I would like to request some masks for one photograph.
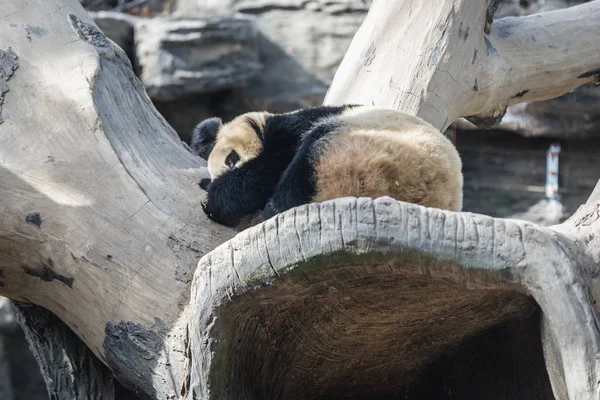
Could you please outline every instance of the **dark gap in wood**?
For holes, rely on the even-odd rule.
[[[551,399],[551,390],[542,355],[539,330],[539,309],[530,297],[513,291],[496,275],[455,269],[438,265],[435,269],[419,263],[406,267],[405,261],[315,270],[306,275],[286,276],[285,281],[239,296],[219,310],[216,325],[210,335],[219,339],[212,349],[217,352],[211,370],[212,394],[219,398],[263,399],[268,398],[303,399],[457,399]]]

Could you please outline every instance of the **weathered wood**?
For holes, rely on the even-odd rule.
[[[587,202],[583,205],[568,219],[563,223],[552,228],[574,238],[580,243],[580,246],[585,247],[592,259],[589,269],[589,272],[595,280],[600,279],[598,272],[600,268],[600,179]],[[600,295],[600,283],[596,283],[592,290],[594,290],[592,298],[597,299]]]
[[[12,309],[30,344],[31,349],[42,371],[49,394],[49,399],[86,399],[109,400],[115,399],[115,388],[112,374],[105,365],[101,363],[61,320],[43,308],[29,304],[12,302]]]
[[[484,33],[490,2],[468,0],[437,2],[404,1],[394,2],[380,0],[374,2],[341,64],[325,99],[325,103],[332,104],[347,102],[386,106],[418,115],[443,131],[459,117],[468,117],[480,127],[488,127],[499,123],[508,106],[527,101],[538,101],[556,97],[582,85],[598,81],[597,72],[600,67],[600,43],[594,39],[600,35],[600,1],[594,1],[569,8],[522,17],[508,17],[493,21],[489,35]]]
[[[530,223],[420,207],[384,197],[376,200],[347,198],[295,208],[236,236],[201,259],[194,283],[195,314],[200,318],[192,324],[192,346],[203,346],[212,349],[195,362],[202,375],[191,386],[199,397],[231,399],[251,393],[258,398],[306,398],[330,391],[364,387],[398,394],[431,361],[476,332],[518,316],[528,316],[534,307],[523,294],[532,296],[543,311],[544,326],[555,336],[570,399],[596,398],[597,382],[584,376],[599,376],[595,356],[600,350],[600,334],[593,318],[596,312],[585,293],[594,286],[589,271],[593,263],[587,251],[571,238]],[[282,377],[293,376],[291,383]]]
[[[112,368],[126,385],[151,395],[178,392],[183,378],[181,372],[185,359],[178,331],[168,332],[188,301],[191,278],[197,259],[236,232],[209,222],[200,209],[201,192],[196,181],[207,175],[204,162],[187,150],[153,106],[122,51],[104,37],[76,0],[37,0],[27,2],[0,0],[1,69],[0,80],[4,98],[0,128],[0,184],[2,191],[0,210],[0,293],[17,300],[42,305],[60,318],[82,339],[95,355]],[[155,338],[156,346],[140,347],[134,344]],[[131,367],[131,360],[144,360]]]
[[[126,386],[149,398],[209,399],[360,395],[379,389],[379,395],[395,395],[414,386],[420,373],[436,373],[425,367],[458,353],[451,349],[470,343],[484,331],[494,332],[543,319],[541,334],[555,394],[573,400],[598,398],[599,331],[593,299],[597,296],[600,254],[597,192],[571,223],[551,229],[516,221],[423,208],[386,198],[374,200],[349,198],[292,209],[225,242],[236,232],[208,222],[199,208],[202,192],[195,183],[207,175],[202,161],[188,152],[151,104],[122,51],[105,38],[74,0],[0,1],[0,37],[4,38],[1,82],[4,99],[0,129],[0,271],[0,294],[45,307],[61,319]],[[489,5],[475,0],[446,1],[437,3],[378,1],[355,39],[353,49],[368,49],[375,38],[385,44],[363,57],[352,49],[333,84],[330,101],[355,102],[357,94],[418,115],[443,128],[462,109],[486,119],[513,102],[553,96],[570,85],[592,82],[594,76],[571,77],[600,62],[597,40],[599,2],[517,21],[493,22],[487,42],[483,32]],[[541,369],[531,368],[534,385],[516,384],[511,393],[499,391],[498,398],[547,398],[547,377]],[[376,73],[354,75],[352,86],[345,80],[352,57],[365,58]],[[470,65],[488,69],[479,71],[476,92],[470,79],[452,81]],[[551,26],[559,51],[548,50]],[[391,29],[387,34],[367,30],[375,25]],[[591,36],[567,48],[582,31]],[[546,60],[548,67],[531,68],[535,61]],[[480,52],[475,63],[467,56],[477,48]],[[374,17],[398,18],[388,25]],[[387,65],[398,65],[397,72],[383,66],[382,51]],[[541,354],[528,354],[526,360],[541,360]],[[416,43],[410,50],[399,43]],[[485,376],[498,379],[488,368]]]

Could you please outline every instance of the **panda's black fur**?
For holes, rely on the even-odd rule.
[[[303,137],[301,144],[292,160],[281,176],[272,195],[261,214],[261,218],[267,219],[281,212],[300,205],[308,203],[313,199],[316,193],[317,185],[315,179],[315,174],[314,151],[316,142],[327,137],[327,135],[335,131],[338,126],[335,120],[327,120],[317,124],[307,133]]]
[[[302,144],[306,141],[305,137],[315,123],[324,118],[337,115],[355,105],[329,106],[307,108],[290,113],[269,115],[262,129],[250,120],[247,121],[261,141],[262,149],[259,154],[242,165],[219,176],[211,182],[201,182],[201,186],[207,191],[207,199],[201,206],[210,219],[228,226],[238,225],[242,218],[258,214],[262,210],[261,218],[267,218],[275,214],[277,210],[290,205],[298,205],[310,194],[314,193],[314,183],[311,178],[310,167],[302,171],[289,170],[290,163],[300,157],[296,163],[298,168],[303,168],[310,163],[303,156],[309,156],[306,151],[302,152]],[[207,125],[205,121],[197,126],[192,136],[192,148],[204,158],[208,158],[211,148],[207,152],[207,138],[215,140],[220,125],[213,122]],[[278,186],[284,172],[294,181],[285,181]],[[277,189],[278,193],[277,197],[269,201]]]
[[[198,155],[208,156],[208,167],[212,182],[202,184],[207,190],[207,199],[201,206],[210,219],[225,225],[234,226],[245,220],[257,217],[257,222],[294,207],[314,201],[318,202],[346,196],[363,197],[391,196],[397,200],[459,212],[462,207],[462,185],[461,160],[453,144],[436,128],[419,118],[399,111],[371,106],[345,105],[334,107],[315,107],[284,114],[273,114],[262,112],[245,114],[224,125],[217,119],[208,119],[198,125],[193,133],[192,147]]]

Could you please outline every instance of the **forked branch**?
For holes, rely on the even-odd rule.
[[[579,86],[598,82],[600,67],[600,0],[565,9],[522,17],[511,17],[493,21],[489,35],[484,32],[489,13],[489,2],[469,0],[440,2],[398,1],[375,1],[352,43],[338,71],[324,102],[331,104],[346,102],[386,106],[418,115],[443,131],[459,117],[470,117],[471,121],[484,128],[499,123],[508,106],[527,101],[537,101],[557,97]]]

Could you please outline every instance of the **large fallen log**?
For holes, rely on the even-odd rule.
[[[207,174],[204,162],[191,154],[151,104],[122,51],[103,36],[75,0],[0,1],[0,38],[0,86],[3,97],[0,130],[0,226],[0,294],[44,307],[65,322],[122,384],[142,397],[204,399],[406,396],[421,398],[548,398],[550,389],[558,399],[598,399],[598,329],[595,302],[600,251],[598,228],[600,188],[570,221],[552,229],[516,221],[425,208],[388,199],[343,199],[295,208],[232,238],[236,232],[207,221],[199,207],[203,193],[195,183]],[[447,1],[435,5],[422,2],[375,2],[334,81],[327,102],[371,102],[413,112],[441,129],[458,116],[497,119],[508,104],[557,96],[578,85],[592,83],[600,61],[600,43],[592,39],[599,31],[600,1],[537,16],[491,22],[494,6],[473,0]],[[55,365],[56,352],[37,351],[44,365]],[[107,382],[103,370],[85,382]],[[492,343],[503,343],[498,354],[486,353]],[[35,347],[45,344],[31,335]],[[114,389],[107,383],[106,399]],[[493,362],[476,358],[488,354]],[[468,376],[479,376],[475,385]]]

